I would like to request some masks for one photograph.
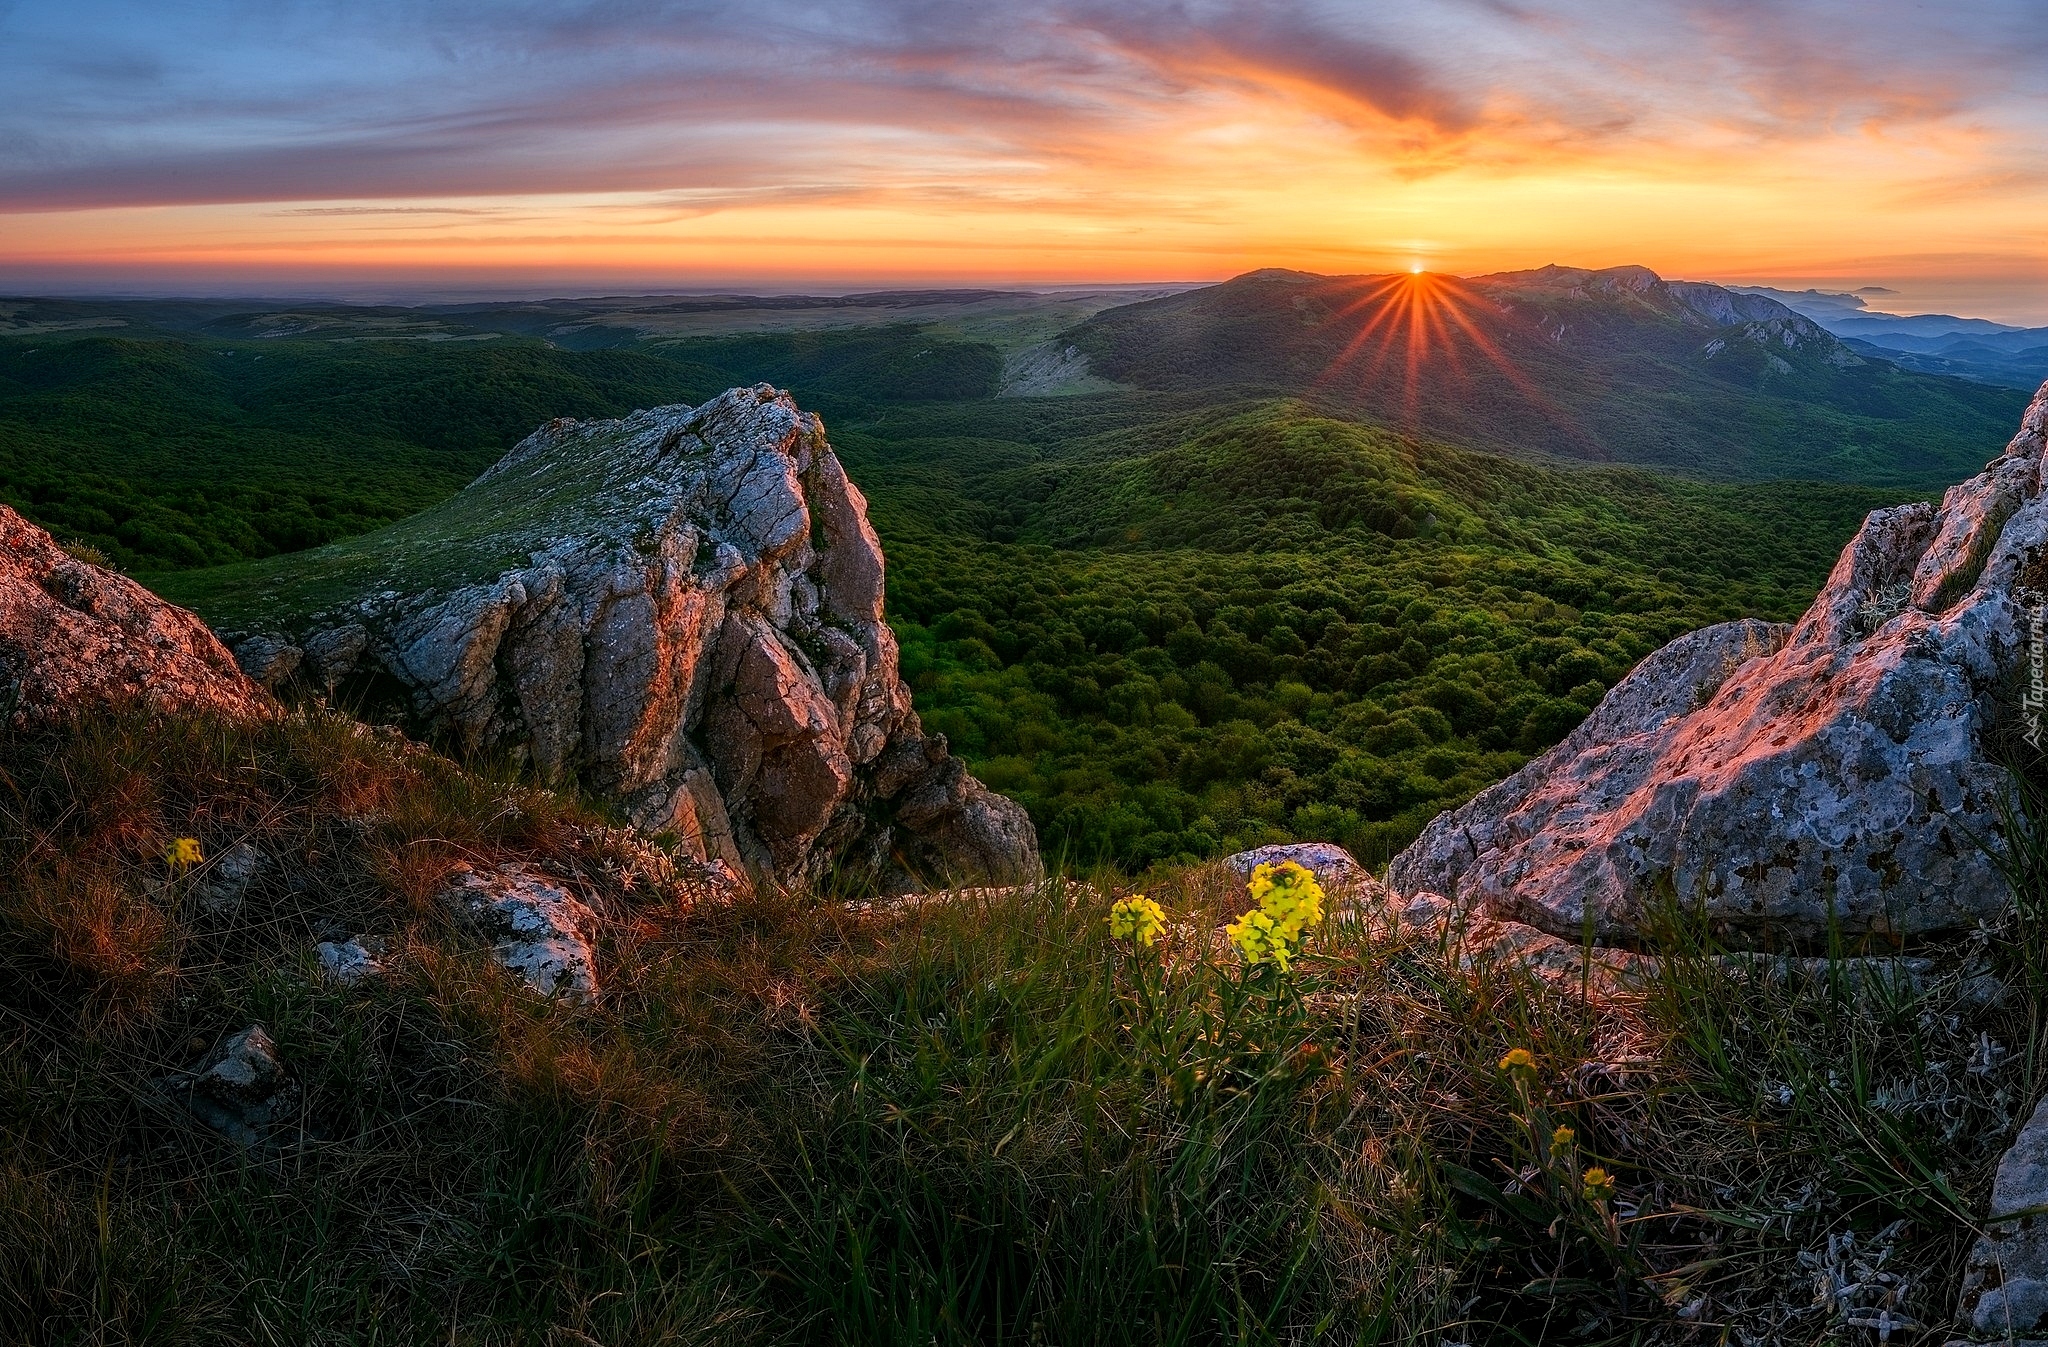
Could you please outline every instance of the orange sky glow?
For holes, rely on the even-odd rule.
[[[258,62],[283,28],[240,37],[239,56],[202,48],[192,27],[139,35],[167,108],[159,129],[90,114],[112,97],[77,75],[67,95],[89,115],[65,137],[24,122],[29,154],[0,152],[0,286],[168,291],[303,286],[774,288],[1213,280],[1264,265],[1343,273],[1422,269],[1466,274],[1539,265],[1642,263],[1670,276],[1752,283],[1891,288],[1880,306],[2048,323],[2048,115],[2028,1],[1951,6],[1947,26],[1909,5],[1859,5],[1860,35],[1790,21],[1781,7],[1672,3],[1602,26],[1614,6],[1412,5],[1410,19],[1363,30],[1330,6],[1166,6],[1153,26],[1129,22],[1130,8],[1045,7],[1016,34],[794,32],[779,63],[735,56],[741,74],[714,95],[601,24],[532,38],[570,72],[508,96],[502,46],[461,56],[443,99],[366,114],[341,93],[381,87],[345,42],[386,51],[394,91],[430,45],[461,38],[329,16],[343,46],[300,70],[301,86],[334,91],[285,117]],[[66,29],[31,4],[0,19],[55,52]],[[704,21],[705,8],[646,6],[646,23]],[[211,62],[211,84],[247,97],[195,101]]]

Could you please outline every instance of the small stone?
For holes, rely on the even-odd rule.
[[[589,940],[597,922],[591,910],[559,886],[518,864],[508,864],[489,874],[460,870],[449,892],[495,940],[492,953],[500,965],[519,975],[534,992],[581,1004],[595,1000],[599,992],[595,955]]]
[[[276,1045],[259,1023],[228,1038],[186,1085],[188,1107],[204,1122],[243,1145],[260,1145],[267,1129],[289,1111],[296,1099]]]
[[[300,648],[271,636],[253,635],[241,639],[232,648],[237,665],[252,679],[267,689],[274,690],[298,669],[304,653]]]
[[[1321,842],[1300,842],[1266,846],[1228,856],[1223,863],[1247,881],[1261,864],[1279,865],[1291,861],[1308,869],[1327,892],[1367,888],[1378,889],[1378,884],[1347,850],[1333,843]]]
[[[343,941],[322,941],[316,945],[316,952],[323,974],[329,979],[343,986],[352,986],[367,978],[379,975],[384,971],[380,956],[384,953],[383,942],[377,938],[358,935]]]
[[[216,915],[230,915],[239,910],[250,884],[265,864],[266,857],[255,845],[245,841],[220,854],[202,874],[195,891],[200,907]]]

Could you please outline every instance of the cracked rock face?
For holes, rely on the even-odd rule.
[[[236,715],[265,715],[274,708],[270,698],[239,670],[225,648],[195,615],[165,602],[127,578],[69,556],[47,533],[0,505],[0,719],[21,726],[131,704],[167,711],[211,710]]]
[[[244,666],[334,691],[344,703],[388,697],[413,729],[460,750],[522,759],[542,778],[620,801],[641,829],[676,832],[698,853],[794,887],[836,868],[897,888],[922,880],[1013,881],[1038,873],[1036,837],[1021,808],[980,786],[919,723],[898,673],[896,642],[882,618],[883,558],[860,493],[846,477],[817,419],[766,385],[731,391],[699,407],[661,407],[618,421],[548,423],[445,505],[382,532],[280,562],[266,593],[222,624]]]
[[[1528,923],[1565,938],[1627,939],[1667,904],[1708,915],[1732,939],[1772,932],[1819,940],[1835,920],[1844,932],[1937,930],[1965,926],[2004,907],[2008,890],[1977,838],[1999,846],[1998,802],[2008,776],[1986,754],[1987,729],[2021,720],[2030,614],[2048,567],[2048,499],[2042,480],[2048,387],[2041,390],[2004,453],[1933,506],[1922,503],[1872,512],[1809,610],[1790,630],[1744,621],[1693,632],[1654,654],[1617,685],[1572,736],[1510,778],[1438,818],[1389,867],[1395,893],[1442,893],[1463,908]]]

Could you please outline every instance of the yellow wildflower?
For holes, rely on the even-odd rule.
[[[166,862],[173,871],[180,871],[203,862],[204,858],[197,838],[182,837],[172,840],[166,852]]]
[[[1275,964],[1283,973],[1288,971],[1294,954],[1294,943],[1269,915],[1258,909],[1253,909],[1225,928],[1225,933],[1247,964],[1254,966],[1269,962]]]
[[[1304,931],[1322,920],[1323,892],[1311,871],[1294,861],[1285,861],[1276,866],[1269,863],[1256,866],[1248,886],[1261,910],[1286,932],[1290,943],[1296,942]]]
[[[1551,1141],[1552,1150],[1560,1151],[1570,1147],[1575,1141],[1575,1131],[1571,1127],[1561,1125],[1555,1129]]]
[[[1157,903],[1142,895],[1133,895],[1113,903],[1108,919],[1110,935],[1114,938],[1129,940],[1138,945],[1150,946],[1156,943],[1166,924],[1163,910]]]
[[[1535,1069],[1535,1060],[1532,1053],[1527,1049],[1518,1047],[1510,1050],[1502,1058],[1498,1064],[1499,1069],[1516,1074],[1533,1074]]]
[[[1226,934],[1250,965],[1272,962],[1285,973],[1300,950],[1309,929],[1322,921],[1323,892],[1309,869],[1289,860],[1278,865],[1260,864],[1253,872],[1247,888],[1260,905],[1226,928]]]
[[[1615,1187],[1613,1179],[1603,1168],[1595,1166],[1587,1169],[1582,1176],[1583,1195],[1589,1203],[1599,1204],[1603,1203],[1614,1195]]]

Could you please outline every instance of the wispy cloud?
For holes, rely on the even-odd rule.
[[[885,181],[918,156],[943,151],[964,161],[1065,160],[1238,99],[1286,100],[1347,125],[1379,151],[1442,163],[1554,153],[1561,145],[1660,144],[1714,124],[1752,137],[1805,136],[1861,125],[1907,126],[2004,113],[2038,131],[2043,26],[2033,0],[1978,4],[1967,23],[1929,22],[1922,7],[1899,2],[1783,5],[1773,0],[1664,0],[1660,3],[1328,5],[1277,0],[1027,0],[999,9],[919,0],[853,0],[824,6],[769,0],[743,7],[676,0],[594,0],[579,4],[284,3],[261,8],[229,0],[178,6],[30,3],[0,20],[0,78],[17,91],[0,114],[0,205],[29,209],[138,204],[757,186],[804,177],[847,152]]]
[[[282,226],[373,227],[379,215],[475,223],[532,219],[538,200],[574,201],[576,226],[652,227],[737,211],[1039,212],[1101,235],[1171,224],[1184,257],[1282,237],[1299,249],[1340,248],[1368,225],[1399,241],[1494,236],[1503,213],[1630,189],[1643,229],[1680,230],[1707,183],[1771,219],[1821,219],[1839,200],[1883,200],[1921,212],[1944,191],[1979,204],[2035,192],[2048,166],[2048,29],[2036,0],[1427,0],[1016,0],[1002,7],[938,0],[445,0],[425,6],[405,0],[0,0],[0,215],[249,206]],[[808,239],[818,223],[808,214],[788,230]]]

